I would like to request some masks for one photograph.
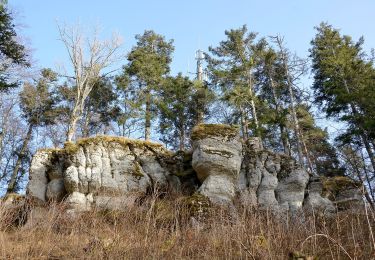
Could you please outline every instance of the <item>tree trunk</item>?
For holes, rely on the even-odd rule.
[[[184,151],[185,149],[185,131],[183,125],[180,129],[179,148],[180,151]]]
[[[295,106],[295,100],[289,73],[288,70],[288,64],[287,66],[285,59],[284,62],[285,71],[287,78],[288,88],[290,99],[290,106],[291,106],[294,130],[296,139],[297,145],[298,158],[301,165],[304,166],[303,154],[301,145],[300,134],[300,129],[296,111]]]
[[[204,91],[203,87],[202,85],[202,89],[198,89],[199,92],[202,92],[200,93],[198,93],[197,106],[197,121],[196,123],[197,125],[205,123],[204,122],[204,117],[205,103],[205,99],[207,98],[200,96],[202,95]],[[205,92],[204,95],[205,97]]]
[[[0,156],[2,156],[3,152],[3,142],[4,134],[3,130],[0,130]]]
[[[283,145],[284,151],[285,154],[291,156],[290,144],[288,134],[285,130],[284,126],[281,122],[279,126],[281,135],[281,140]]]
[[[361,176],[361,172],[358,168],[357,164],[356,163],[351,161],[349,157],[348,159],[348,163],[349,162],[356,173],[358,178],[362,184],[363,188],[363,192],[367,201],[368,201],[372,208],[373,210],[374,208],[374,203],[373,199],[374,199],[370,181],[367,178],[367,184],[369,185],[369,189],[371,193],[372,197],[372,199],[369,195],[366,185],[364,185],[364,181]],[[367,174],[367,170],[364,166],[364,169],[366,177],[368,176]],[[361,153],[362,160],[364,160],[362,152]]]
[[[373,200],[375,203],[374,193],[368,171],[366,165],[367,164],[363,164],[363,168],[365,175],[365,179],[366,177],[367,184],[369,188],[370,193],[372,198],[372,202]],[[361,148],[360,151],[360,152],[362,160],[365,161],[365,159]],[[361,179],[362,183],[364,182]],[[360,174],[358,174],[359,176],[360,178]]]
[[[284,124],[283,122],[279,122],[280,133],[280,137],[283,145],[284,151],[285,154],[290,155],[291,155],[290,148],[290,144],[288,136],[286,132],[285,131]],[[278,98],[276,93],[276,89],[272,76],[270,76],[270,80],[271,84],[272,92],[276,108],[277,114],[280,115],[281,113],[281,111]]]
[[[75,115],[72,115],[70,120],[68,128],[67,137],[66,141],[68,142],[72,142],[74,136],[76,131],[76,126],[77,122],[79,119],[79,117]]]
[[[71,113],[70,121],[69,122],[66,141],[71,143],[76,132],[76,125],[81,115],[82,108],[81,110],[80,107],[80,106],[77,101],[76,102]]]
[[[247,140],[249,136],[248,128],[248,124],[244,110],[241,105],[240,107],[240,111],[241,123],[243,135],[244,140]]]
[[[145,134],[144,136],[145,140],[149,140],[151,135],[151,93],[148,91],[147,90],[146,97],[146,103],[145,120]]]
[[[202,124],[204,121],[204,114],[202,110],[200,108],[197,112],[197,125],[200,124]]]
[[[91,112],[90,114],[88,107],[85,113],[85,117],[84,124],[82,128],[82,137],[88,137],[90,135],[90,131],[89,126],[91,119]]]
[[[369,156],[372,167],[375,172],[375,158],[374,153],[371,148],[368,141],[367,137],[365,133],[362,133],[361,136],[366,150]]]
[[[28,131],[23,142],[23,144],[18,156],[10,181],[8,186],[7,193],[10,193],[15,192],[16,183],[19,170],[26,151],[30,140],[31,140],[32,134],[33,126],[34,125],[30,124],[28,130]]]
[[[300,133],[301,137],[302,145],[304,149],[306,155],[306,159],[311,173],[313,174],[314,172],[313,168],[313,164],[312,164],[309,152],[307,148],[306,142],[304,140],[304,136],[302,132]]]
[[[255,136],[259,137],[260,141],[261,144],[262,142],[259,130],[260,130],[259,126],[259,122],[258,120],[256,108],[254,100],[254,95],[252,87],[252,80],[251,71],[249,71],[248,74],[248,90],[251,98],[250,105],[251,103],[252,114],[254,121],[256,129],[255,130]]]

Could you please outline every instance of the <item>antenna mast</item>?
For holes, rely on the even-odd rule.
[[[198,81],[203,82],[204,78],[203,65],[204,55],[203,51],[199,49],[199,50],[196,51],[195,59],[197,60],[197,73],[196,71],[197,79]]]

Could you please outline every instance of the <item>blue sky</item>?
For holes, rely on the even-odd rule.
[[[62,44],[58,39],[56,20],[73,24],[79,21],[82,25],[101,24],[104,34],[116,31],[124,37],[124,48],[127,52],[134,43],[134,35],[141,33],[146,29],[152,29],[161,34],[165,35],[167,39],[174,39],[176,48],[172,68],[173,73],[181,72],[186,73],[190,62],[190,71],[194,71],[194,54],[196,49],[201,48],[206,50],[209,45],[216,46],[218,42],[224,38],[224,30],[239,27],[246,23],[251,31],[256,31],[262,36],[279,34],[284,35],[289,48],[301,56],[306,56],[309,47],[309,43],[315,33],[313,27],[324,21],[331,23],[334,27],[342,29],[343,33],[351,35],[356,39],[363,35],[366,40],[365,46],[367,50],[375,46],[375,20],[374,16],[375,0],[270,0],[266,1],[242,0],[225,1],[221,0],[195,0],[185,1],[171,0],[148,1],[144,0],[132,1],[109,0],[105,1],[93,0],[66,0],[62,1],[40,0],[9,0],[10,5],[20,14],[19,20],[27,26],[21,33],[30,39],[38,66],[55,68],[56,62],[66,62],[67,56]]]

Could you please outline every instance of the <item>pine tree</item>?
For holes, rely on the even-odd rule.
[[[372,62],[366,60],[365,54],[362,50],[363,38],[355,43],[350,36],[342,36],[339,31],[326,23],[322,23],[317,29],[317,33],[311,44],[310,55],[312,59],[312,67],[314,74],[314,82],[313,86],[315,97],[315,101],[329,117],[338,119],[348,125],[346,133],[339,137],[343,143],[349,143],[359,139],[367,153],[373,169],[375,169],[374,144],[374,104],[373,100],[375,91],[373,87],[375,83],[374,70]]]
[[[257,99],[254,88],[254,71],[257,61],[258,50],[265,44],[263,39],[255,43],[257,33],[249,32],[245,24],[244,26],[238,29],[234,29],[225,31],[227,39],[220,42],[218,47],[214,48],[210,46],[209,50],[212,56],[207,55],[208,67],[212,79],[214,83],[221,87],[224,99],[239,112],[244,139],[248,137],[250,128],[252,129],[255,136],[261,137],[261,125],[258,119],[257,106]],[[249,113],[253,121],[249,123]]]
[[[317,126],[313,115],[310,108],[307,104],[299,104],[296,108],[297,115],[300,126],[300,130],[304,139],[301,141],[309,148],[305,151],[304,156],[310,160],[313,166],[313,171],[318,175],[331,176],[329,177],[335,176],[344,175],[345,169],[341,165],[334,147],[330,144],[327,130],[325,130]]]
[[[18,152],[17,160],[8,185],[8,193],[15,191],[17,180],[20,170],[21,164],[25,158],[29,143],[31,139],[34,128],[54,123],[54,119],[57,115],[54,109],[56,101],[51,89],[53,85],[57,80],[56,73],[49,69],[45,69],[41,71],[42,77],[34,84],[25,84],[20,94],[20,105],[22,110],[22,114],[28,123],[28,129],[26,135],[23,140],[22,146]]]
[[[261,54],[261,61],[257,69],[256,76],[258,83],[259,98],[261,99],[268,109],[261,114],[263,119],[268,129],[268,142],[274,143],[273,148],[276,149],[282,144],[282,148],[285,154],[291,155],[291,147],[289,133],[289,129],[287,128],[288,120],[288,113],[287,103],[289,102],[287,85],[285,83],[285,78],[283,64],[277,52],[271,47],[266,47]],[[278,134],[276,128],[278,128]]]
[[[14,24],[12,15],[3,3],[0,7],[0,91],[4,91],[10,88],[17,87],[18,83],[9,81],[9,68],[15,65],[29,67],[28,56],[25,47],[16,40],[17,35]]]
[[[184,150],[188,144],[188,137],[197,117],[195,109],[196,104],[193,99],[194,83],[186,77],[183,77],[180,72],[176,77],[168,77],[159,93],[160,98],[157,102],[160,113],[159,122],[159,127],[163,142],[171,146],[175,149]]]
[[[303,134],[300,130],[300,127],[296,109],[297,104],[296,83],[301,75],[305,72],[305,61],[302,60],[295,56],[293,57],[289,51],[284,45],[284,39],[280,36],[275,36],[277,37],[272,37],[274,41],[278,48],[278,54],[280,58],[282,68],[282,72],[284,77],[285,85],[288,91],[289,104],[290,112],[292,120],[292,124],[294,132],[294,137],[296,141],[297,152],[299,163],[305,166],[303,153],[309,154],[307,147],[303,140]],[[312,165],[309,157],[306,157],[308,166],[312,172]]]
[[[136,89],[137,95],[139,100],[144,107],[144,136],[145,140],[149,140],[151,133],[151,122],[155,113],[154,100],[153,96],[160,87],[164,78],[167,76],[170,70],[170,64],[172,60],[172,54],[174,50],[173,42],[172,40],[166,41],[164,37],[152,31],[146,31],[141,35],[136,35],[137,44],[132,49],[128,55],[128,64],[123,69],[123,73],[120,77],[129,79],[122,82],[129,82],[129,88]]]

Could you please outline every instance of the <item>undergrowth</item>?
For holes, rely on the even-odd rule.
[[[225,208],[211,207],[209,211],[199,205],[206,206],[205,202],[194,202],[180,195],[166,195],[162,197],[153,195],[132,206],[123,211],[95,210],[73,216],[66,213],[66,204],[52,204],[47,208],[32,211],[26,224],[17,223],[17,207],[0,206],[0,259],[174,259],[374,259],[374,242],[372,234],[374,223],[374,211],[350,213],[339,213],[334,217],[326,218],[318,214],[302,217],[275,216],[265,210],[261,212],[251,208],[237,208],[237,215]]]

